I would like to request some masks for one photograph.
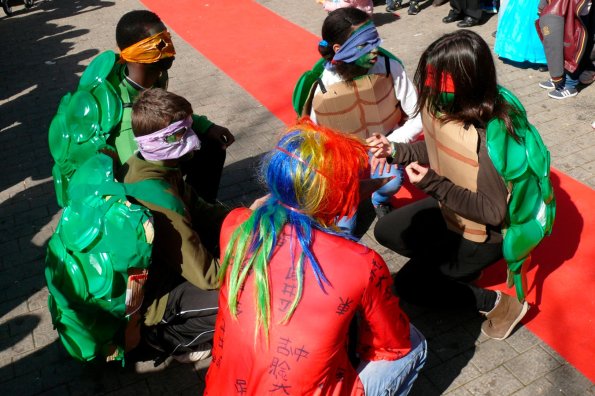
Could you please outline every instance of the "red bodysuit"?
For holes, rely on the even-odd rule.
[[[290,246],[298,244],[296,238],[291,245],[291,229],[286,225],[268,267],[271,295],[271,316],[268,346],[262,333],[255,341],[255,327],[256,317],[253,281],[253,274],[249,275],[239,298],[237,321],[229,313],[227,279],[220,292],[219,309],[213,343],[213,360],[208,372],[205,396],[222,395],[364,395],[363,386],[350,362],[346,351],[348,328],[357,311],[361,316],[357,350],[362,360],[396,360],[410,351],[409,318],[400,310],[398,298],[392,293],[392,279],[384,260],[374,251],[358,243],[313,229],[313,252],[331,285],[325,285],[326,293],[318,285],[308,261],[304,263],[305,270],[303,295],[288,324],[280,324],[291,304],[297,290],[297,282],[293,273]],[[248,209],[235,209],[225,219],[221,233],[221,245],[223,253],[233,231],[252,214]]]

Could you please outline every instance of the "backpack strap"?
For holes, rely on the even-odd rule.
[[[388,56],[384,54],[380,54],[383,56],[385,62],[386,76],[386,77],[390,77],[391,73],[390,62],[390,60]]]
[[[99,196],[127,196],[159,206],[173,211],[183,216],[185,212],[184,203],[177,197],[167,192],[169,187],[167,183],[161,180],[155,179],[149,179],[133,183],[122,183],[114,181],[100,184],[87,184],[79,185],[71,193],[71,199],[75,200],[94,195]]]
[[[327,92],[327,90],[321,78],[318,78],[315,83],[316,86],[317,84],[320,88],[323,94]]]

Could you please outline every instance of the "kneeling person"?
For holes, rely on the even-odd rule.
[[[120,180],[126,183],[134,183],[149,179],[164,180],[168,187],[167,192],[180,209],[176,211],[152,203],[139,201],[153,213],[155,234],[152,260],[145,289],[142,335],[148,344],[163,352],[164,357],[172,355],[179,360],[194,361],[209,357],[218,303],[218,287],[217,272],[218,238],[222,222],[228,210],[220,204],[209,204],[199,197],[183,179],[180,169],[181,163],[192,156],[194,151],[200,148],[200,140],[191,128],[193,111],[191,105],[186,99],[162,89],[144,90],[132,106],[132,127],[139,150],[124,164]]]
[[[259,208],[233,210],[225,220],[221,234],[221,246],[225,247],[220,274],[222,281],[219,313],[215,332],[212,363],[207,374],[205,395],[260,395],[272,393],[298,395],[362,395],[407,394],[425,361],[427,343],[399,307],[399,300],[391,291],[392,280],[385,261],[374,251],[340,234],[336,223],[338,218],[352,215],[359,202],[359,177],[368,164],[368,153],[363,143],[354,138],[305,121],[290,130],[269,154],[262,167],[263,178],[270,193]],[[348,330],[357,313],[359,317],[358,349],[360,362],[354,367],[347,354]]]

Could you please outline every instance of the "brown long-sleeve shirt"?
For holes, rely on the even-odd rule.
[[[167,167],[157,162],[148,162],[133,154],[124,167],[125,176],[119,178],[127,184],[149,179],[159,179],[164,181],[171,187],[166,191],[178,198],[184,203],[185,211],[183,215],[169,209],[144,201],[138,201],[153,212],[155,235],[153,246],[152,260],[145,290],[145,325],[155,325],[162,319],[169,292],[176,286],[185,280],[202,289],[206,290],[218,288],[217,272],[218,266],[215,259],[218,255],[217,245],[222,222],[229,210],[222,206],[209,204],[197,196],[190,186],[185,183],[178,167]]]
[[[478,129],[479,140],[478,155],[479,168],[477,179],[477,191],[473,192],[455,184],[447,178],[439,175],[430,168],[425,176],[415,185],[423,191],[437,200],[442,204],[464,217],[487,226],[488,236],[487,242],[494,243],[502,241],[501,226],[506,217],[508,204],[507,202],[509,193],[503,180],[495,168],[487,152],[485,130]],[[421,165],[428,165],[429,161],[426,144],[423,140],[410,144],[395,144],[396,154],[392,162],[404,165],[416,161]]]

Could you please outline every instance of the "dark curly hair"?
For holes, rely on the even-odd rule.
[[[136,43],[161,31],[165,30],[165,26],[159,17],[153,12],[145,10],[134,10],[123,15],[116,26],[116,40],[118,47],[122,50]]]

